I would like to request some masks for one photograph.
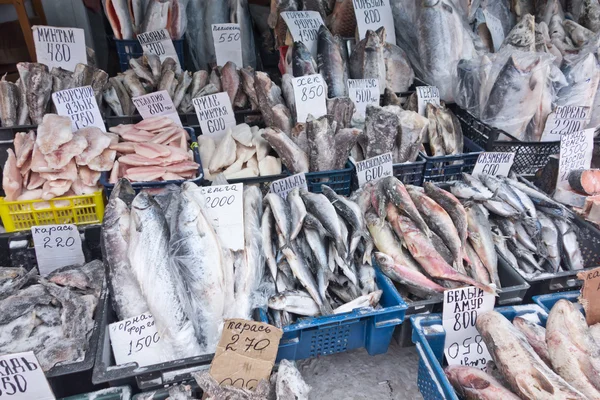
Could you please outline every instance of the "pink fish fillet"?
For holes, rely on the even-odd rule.
[[[84,195],[88,195],[93,193],[99,190],[99,189],[97,185],[91,186],[86,185],[80,180],[82,179],[78,179],[72,183],[71,189],[74,193],[74,194],[79,196]]]
[[[56,172],[56,170],[50,167],[47,162],[44,155],[40,151],[38,146],[36,142],[32,154],[32,158],[30,167],[32,171],[37,172]]]
[[[74,181],[77,177],[77,167],[73,158],[63,169],[52,172],[44,172],[40,173],[41,177],[49,181],[63,180],[67,180]]]
[[[149,158],[153,159],[163,157],[167,157],[171,154],[171,150],[166,146],[160,144],[152,143],[136,143],[134,146],[136,154]]]
[[[110,171],[113,167],[116,156],[116,151],[107,148],[97,157],[93,158],[87,165],[91,170],[103,172],[101,171]]]
[[[120,164],[118,160],[117,159],[114,163],[113,168],[111,171],[109,179],[109,183],[111,184],[115,184],[117,183],[119,178],[120,178]]]
[[[11,148],[7,149],[8,157],[3,170],[3,189],[6,195],[6,201],[15,201],[21,195],[23,188],[23,184],[22,177],[18,168],[16,164],[16,158],[15,154]]]
[[[30,175],[29,180],[27,187],[28,190],[33,190],[42,187],[46,180],[40,176],[40,173],[34,172],[32,171]]]
[[[162,179],[165,181],[184,180],[185,178],[177,174],[169,172],[165,172],[162,176]]]
[[[132,124],[120,124],[116,126],[114,126],[109,128],[109,131],[120,135],[123,133],[133,131],[138,131],[138,129]]]
[[[155,166],[161,164],[161,159],[153,159],[142,156],[138,154],[127,154],[127,155],[120,157],[119,160],[120,163],[132,166]]]
[[[160,165],[164,166],[174,164],[188,160],[188,156],[187,153],[172,151],[169,156],[160,158]]]
[[[78,176],[81,181],[86,185],[89,186],[95,186],[97,183],[102,173],[98,171],[94,171],[90,169],[86,166],[80,166],[78,172]]]
[[[15,152],[17,160],[16,163],[17,167],[21,168],[31,156],[35,142],[36,138],[34,131],[30,131],[27,133],[23,132],[19,132],[15,135],[14,142]]]
[[[21,175],[24,176],[28,174],[31,170],[32,157],[30,155],[20,168]]]
[[[143,130],[151,131],[159,129],[164,128],[171,125],[175,125],[175,122],[169,118],[162,116],[158,116],[146,119],[145,119],[135,125],[135,128]]]
[[[180,129],[176,126],[171,126],[154,136],[149,142],[161,144],[166,144],[172,140],[174,138],[178,138],[179,130]]]
[[[121,154],[131,154],[135,153],[135,144],[137,143],[131,142],[119,142],[121,143],[114,144],[109,147],[112,150],[114,150]]]
[[[36,200],[41,199],[43,191],[40,187],[39,189],[31,190],[26,190],[19,196],[17,200],[19,201]]]
[[[142,130],[138,130],[136,131],[132,131],[121,134],[122,139],[127,141],[136,142],[147,142],[152,140],[156,137],[155,136],[154,134],[147,131]]]
[[[45,182],[43,186],[42,200],[50,200],[54,198],[54,197],[58,197],[63,195],[70,189],[73,182],[69,180],[61,180],[52,182],[49,181]]]
[[[72,140],[64,144],[54,151],[45,155],[45,159],[49,167],[57,170],[63,168],[76,156],[80,155],[88,146],[88,140],[82,135],[75,133]]]
[[[109,132],[104,132],[102,133],[110,138],[110,145],[114,145],[118,143],[119,143],[119,135],[115,133]]]
[[[43,122],[38,126],[36,142],[42,154],[47,154],[58,149],[62,145],[68,142],[72,139],[73,135],[71,127],[71,121],[69,117],[65,117],[52,114],[46,114],[43,118]]]
[[[78,165],[87,165],[92,159],[101,155],[103,151],[109,147],[111,143],[111,137],[107,136],[97,127],[86,127],[76,132],[76,135],[80,135],[86,138],[89,146],[80,154],[76,156],[76,161]]]
[[[135,167],[127,169],[124,177],[132,181],[146,182],[159,180],[166,172],[166,170],[164,167],[154,166],[146,166],[144,167]]]
[[[178,163],[167,166],[166,165],[166,170],[169,172],[177,174],[182,174],[188,172],[196,172],[200,166],[196,163],[191,161],[184,161],[179,163]]]

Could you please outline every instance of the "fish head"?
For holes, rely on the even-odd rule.
[[[315,60],[313,58],[311,53],[307,47],[301,42],[294,42],[292,50],[292,57],[293,75],[296,77],[313,74],[315,73],[317,68]]]
[[[377,263],[383,268],[388,268],[394,264],[394,262],[393,258],[386,254],[381,252],[375,252],[374,255],[375,258]]]
[[[441,0],[423,0],[422,3],[422,7],[425,8],[431,8],[437,6],[440,2],[441,4]]]
[[[462,366],[448,366],[444,371],[450,381],[462,397],[466,397],[466,390],[473,391],[477,391],[485,389],[489,387],[491,383],[485,377],[484,373],[474,368]]]
[[[382,45],[382,41],[381,43],[380,37],[376,32],[371,30],[367,30],[365,37],[363,40],[365,41],[365,52],[376,52]]]
[[[283,310],[286,304],[286,299],[285,294],[281,293],[280,293],[269,298],[268,303],[268,307],[277,310]]]

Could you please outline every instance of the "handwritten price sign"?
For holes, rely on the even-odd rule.
[[[156,328],[153,316],[149,313],[146,313],[121,321],[109,325],[109,334],[114,355],[117,365],[133,362],[137,362],[140,367],[156,364],[162,361],[160,336]]]
[[[76,226],[72,224],[66,224],[64,225],[56,225],[32,226],[31,231],[40,275],[45,276],[57,269],[68,265],[83,264],[85,260],[82,248],[81,239],[79,232]]]
[[[326,95],[327,97],[325,82],[323,78],[320,74],[316,74],[306,76],[293,78],[292,81],[296,106],[297,122],[305,122],[310,113],[314,118],[318,118],[326,114]]]
[[[593,148],[593,142],[594,128],[581,131],[561,135],[559,171],[557,183],[557,188],[569,189],[568,176],[571,171],[579,169],[586,169],[590,167]]]
[[[75,28],[65,28],[46,26],[32,26],[32,32],[36,50],[37,62],[47,65],[50,70],[54,67],[60,67],[73,72],[78,63],[87,64],[87,58],[84,29]]]

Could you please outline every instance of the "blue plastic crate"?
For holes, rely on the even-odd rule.
[[[449,399],[458,400],[458,397],[443,371],[444,357],[443,352],[445,337],[445,333],[442,326],[442,318],[440,313],[430,315],[420,315],[410,316],[413,327],[412,339],[415,344],[419,357],[418,380],[418,386],[424,400],[440,400]],[[495,309],[511,321],[517,316],[535,312],[544,326],[547,319],[547,313],[539,306],[535,304],[501,307]]]
[[[383,275],[380,270],[376,268],[376,281],[379,287],[383,292],[380,301],[381,309],[357,309],[351,312],[337,315],[302,318],[297,322],[283,328],[283,335],[280,342],[276,362],[283,359],[296,360],[343,352],[364,347],[371,356],[387,352],[395,327],[402,323],[407,306],[398,293],[390,279]],[[267,322],[266,314],[262,311],[261,316],[262,322]]]
[[[577,303],[580,295],[580,290],[567,292],[557,293],[535,296],[532,297],[533,301],[548,313],[549,313],[552,308],[558,300],[565,299],[573,303]],[[583,311],[583,308],[578,304],[579,308]]]
[[[113,38],[116,45],[117,54],[118,54],[120,66],[122,73],[130,68],[129,64],[129,60],[133,58],[140,58],[143,54],[143,50],[141,45],[137,39],[129,40],[121,40]],[[184,39],[180,39],[176,40],[173,40],[174,47],[179,59],[179,63],[183,69],[184,63]]]
[[[131,388],[128,386],[120,386],[103,389],[88,393],[75,395],[68,397],[63,398],[59,400],[132,400],[131,392]]]
[[[448,182],[462,179],[462,173],[472,173],[478,157],[484,150],[474,142],[465,136],[464,139],[463,154],[433,157],[423,153],[420,153],[426,161],[424,169],[424,181],[435,182]],[[464,125],[461,123],[465,131]]]
[[[131,182],[132,186],[137,193],[142,189],[160,188],[170,184],[180,185],[185,182],[192,182],[201,185],[203,181],[204,174],[197,143],[197,138],[194,129],[189,127],[184,128],[190,136],[192,149],[194,156],[194,161],[199,164],[198,175],[195,179],[185,180],[157,181],[149,182]],[[114,184],[109,183],[110,171],[101,173],[100,182],[104,187],[108,197],[112,191]]]
[[[406,185],[407,184],[418,186],[422,186],[426,161],[420,153],[416,161],[412,163],[401,163],[393,165],[393,173],[395,177]]]

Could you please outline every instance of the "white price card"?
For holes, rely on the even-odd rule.
[[[309,50],[316,61],[317,58],[317,51],[318,31],[320,26],[324,24],[321,15],[316,11],[286,11],[281,13],[281,16],[284,20],[292,36],[293,40],[302,42]]]
[[[476,328],[476,323],[478,316],[494,309],[495,296],[475,287],[466,287],[444,291],[443,314],[442,324],[446,333],[444,347],[444,354],[449,365],[458,365],[469,366],[485,370],[487,362],[492,359],[489,352],[479,333]]]
[[[0,375],[1,379],[0,392],[0,398],[5,398],[13,400],[55,400],[55,397],[49,385],[45,375],[36,357],[32,351],[20,353],[8,354],[0,356]]]
[[[292,189],[297,188],[308,190],[308,188],[305,173],[302,173],[294,175],[278,180],[271,182],[270,191],[273,193],[278,194],[281,198],[287,199],[287,195]]]
[[[548,115],[543,133],[540,141],[560,141],[562,135],[571,133],[583,130],[589,122],[591,116],[590,113],[590,107],[580,106],[557,106],[552,113]]]
[[[109,334],[115,360],[117,365],[135,362],[141,367],[155,364],[165,361],[162,356],[162,349],[160,336],[157,330],[153,316],[149,313],[143,313],[143,314],[114,323],[109,325]]]
[[[492,14],[486,9],[484,9],[483,12],[487,27],[490,32],[494,48],[494,51],[498,51],[504,40],[505,36],[504,29],[500,20]]]
[[[133,103],[141,116],[144,119],[161,116],[164,116],[174,121],[181,127],[182,125],[180,118],[171,98],[166,90],[160,91],[137,97],[132,98]]]
[[[366,115],[366,107],[370,104],[379,105],[380,97],[380,91],[378,79],[369,78],[367,79],[348,79],[347,84],[350,98],[354,103],[356,109],[355,113],[363,117]]]
[[[62,267],[79,264],[82,265],[85,263],[80,234],[76,226],[72,224],[64,224],[62,225],[51,225],[35,226],[31,227],[32,239],[33,239],[38,267],[41,276],[45,276],[57,269]]]
[[[203,187],[198,188],[205,199],[204,210],[212,220],[217,234],[227,248],[235,251],[244,249],[244,231],[243,208],[243,183]]]
[[[87,58],[84,29],[75,28],[66,28],[37,25],[32,27],[33,36],[36,52],[37,62],[47,65],[50,70],[54,67],[60,67],[66,70],[73,71],[78,63],[87,64]]]
[[[138,40],[143,49],[143,53],[149,53],[158,56],[161,62],[168,58],[172,58],[179,66],[179,59],[170,35],[167,29],[161,29],[159,30],[145,32],[137,35]]]
[[[593,149],[594,145],[593,141],[594,133],[594,127],[580,131],[562,135],[560,145],[560,152],[559,169],[557,183],[557,188],[570,189],[568,178],[570,172],[574,170],[590,168]]]
[[[511,168],[514,161],[515,153],[501,152],[484,152],[479,155],[472,174],[484,174],[498,176],[508,176]]]
[[[417,93],[418,103],[418,113],[423,116],[425,116],[426,108],[427,104],[430,103],[440,108],[440,96],[439,89],[434,86],[418,86],[416,89]]]
[[[241,32],[240,25],[235,23],[226,23],[224,24],[212,24],[212,32],[217,64],[219,66],[223,66],[230,61],[234,63],[239,68],[243,68]]]
[[[296,109],[296,120],[300,123],[305,123],[308,115],[311,114],[315,119],[327,114],[326,100],[327,94],[327,88],[323,77],[319,74],[314,74],[301,77],[292,78],[292,83],[294,94]]]
[[[106,132],[106,128],[101,115],[95,96],[94,92],[91,86],[68,89],[52,93],[52,100],[57,110],[57,114],[63,116],[67,116],[71,119],[73,131],[90,126],[94,126],[100,129],[101,131]]]
[[[354,7],[360,41],[365,38],[367,30],[375,31],[383,26],[386,31],[386,41],[392,44],[396,44],[394,20],[389,0],[353,0]]]
[[[375,182],[381,179],[389,176],[393,176],[393,158],[392,153],[386,153],[366,160],[360,161],[356,163],[356,170],[359,186],[361,187],[370,182]]]
[[[194,98],[193,103],[202,133],[215,139],[219,140],[223,138],[228,128],[233,128],[236,124],[235,116],[233,110],[229,96],[226,92],[221,92],[215,94]]]

